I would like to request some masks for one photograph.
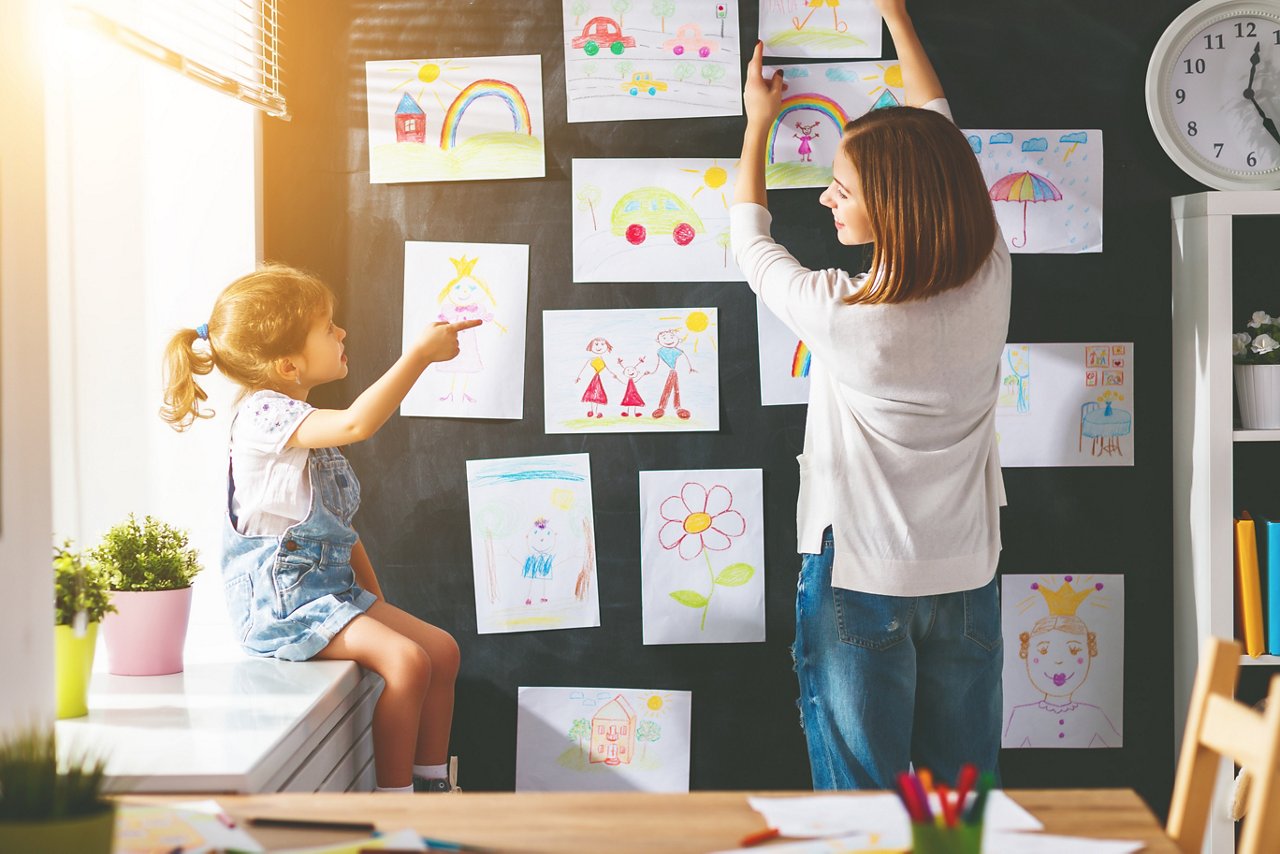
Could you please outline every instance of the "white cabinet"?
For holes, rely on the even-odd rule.
[[[1280,431],[1233,431],[1232,351],[1233,221],[1237,217],[1280,216],[1280,191],[1204,192],[1172,199],[1172,397],[1174,540],[1175,761],[1181,738],[1201,644],[1206,636],[1234,637],[1233,444],[1242,441],[1280,441]],[[1207,832],[1205,850],[1217,854],[1234,850],[1233,827],[1224,807],[1232,776],[1231,763],[1223,761]],[[1276,664],[1280,658],[1265,656],[1259,659],[1241,658],[1244,664]]]

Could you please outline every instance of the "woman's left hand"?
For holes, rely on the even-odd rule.
[[[753,55],[748,65],[744,90],[744,105],[749,125],[771,125],[781,109],[782,93],[788,88],[783,80],[783,73],[779,70],[774,72],[771,77],[765,79],[763,65],[763,42],[757,41]]]

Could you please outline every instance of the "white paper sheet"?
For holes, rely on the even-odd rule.
[[[756,302],[761,398],[761,405],[808,404],[811,354],[807,346],[757,298]]]
[[[1145,849],[1144,843],[1126,840],[1113,840],[1072,837],[1035,833],[994,833],[985,830],[983,841],[984,850],[1009,854],[1131,854]]]
[[[980,163],[999,223],[1012,253],[1074,253],[1101,252],[1103,247],[1103,139],[1101,130],[1017,130],[985,129],[964,131]]]
[[[759,37],[764,43],[766,56],[830,58],[874,57],[881,55],[881,18],[872,0],[760,0]]]
[[[832,181],[832,165],[846,123],[874,109],[902,105],[905,101],[901,68],[894,60],[869,62],[768,66],[766,78],[777,70],[783,70],[787,88],[783,95],[781,112],[770,128],[766,152],[766,182],[768,189],[824,187]]]
[[[760,813],[768,826],[778,828],[783,836],[798,838],[832,837],[860,833],[870,833],[879,835],[878,844],[888,847],[910,847],[910,825],[908,815],[897,795],[888,792],[862,795],[824,795],[793,797],[751,797],[747,800],[752,809]],[[985,832],[1000,831],[1017,832],[1042,830],[1043,824],[1000,790],[991,790],[984,814]]]
[[[673,308],[607,310],[543,311],[545,433],[712,431],[719,429],[719,404],[717,314],[716,308]]]
[[[623,5],[613,0],[564,0],[564,50],[568,119],[569,123],[706,116],[736,116],[742,114],[742,89],[737,0],[717,4],[703,0],[663,0]]]
[[[459,333],[459,355],[451,361],[429,365],[401,404],[400,415],[475,418],[523,418],[523,405],[528,265],[527,245],[425,242],[405,242],[403,345],[407,349],[431,323],[482,319],[484,325]]]
[[[1065,466],[1132,466],[1134,462],[1134,423],[1137,417],[1134,396],[1134,347],[1132,342],[1106,342],[1098,343],[1007,343],[1001,358],[1001,391],[997,402],[996,423],[1001,464],[1005,467]]]
[[[366,62],[370,183],[473,180],[534,177],[545,175],[543,116],[540,55],[414,59]]]
[[[265,850],[245,829],[233,825],[217,801],[207,799],[166,805],[120,804],[115,824],[112,851],[118,854],[153,854],[157,851],[170,851],[181,846],[182,851],[197,854],[233,849],[248,852],[259,852]]]
[[[765,640],[764,565],[762,469],[640,472],[641,561],[644,644],[759,642]]]
[[[1118,748],[1123,746],[1124,576],[1119,574],[1083,575],[1002,575],[1002,619],[1004,643],[1002,748]]]
[[[556,687],[519,687],[516,760],[516,791],[616,791],[687,792],[689,788],[691,693],[687,691]]]
[[[744,280],[730,249],[729,212],[736,173],[736,158],[573,159],[573,184],[574,201],[572,224],[574,282],[691,282]]]
[[[467,461],[468,489],[477,625],[480,634],[599,626],[599,605],[596,578],[596,558],[589,458],[587,454]]]

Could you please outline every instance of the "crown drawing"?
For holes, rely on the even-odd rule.
[[[1038,591],[1044,598],[1051,616],[1068,616],[1075,615],[1076,611],[1088,596],[1103,589],[1104,585],[1099,583],[1076,590],[1071,584],[1073,577],[1069,575],[1064,577],[1064,582],[1056,591],[1037,583],[1032,583],[1031,588]]]

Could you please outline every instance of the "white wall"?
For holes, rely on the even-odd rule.
[[[0,620],[0,729],[53,718],[53,618],[50,564],[50,477],[48,344],[46,294],[45,170],[41,54],[44,43],[39,32],[36,0],[0,3],[0,590],[4,590],[4,618]]]
[[[59,53],[65,59],[51,75],[49,105],[51,327],[57,331],[52,363],[54,476],[53,531],[88,546],[129,513],[151,514],[189,530],[207,569],[197,580],[188,659],[235,654],[226,626],[218,568],[226,470],[226,429],[233,389],[217,375],[201,379],[219,416],[178,435],[160,420],[162,350],[174,330],[204,323],[218,292],[233,279],[253,269],[257,254],[256,110],[111,43],[97,33],[70,28]],[[100,648],[97,669],[106,664]]]

